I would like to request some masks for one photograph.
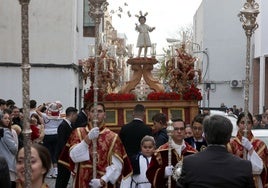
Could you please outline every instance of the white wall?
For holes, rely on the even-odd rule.
[[[40,104],[47,102],[52,102],[58,100],[62,102],[64,108],[70,106],[74,105],[75,96],[74,93],[74,89],[77,85],[77,75],[71,69],[47,68],[37,68],[35,67],[30,69],[30,99],[34,99]],[[1,74],[0,84],[2,87],[0,94],[1,98],[6,99],[13,99],[16,103],[17,106],[22,107],[22,73],[20,67],[12,67],[6,68],[0,67],[0,72],[5,71],[5,74]]]
[[[238,1],[226,0],[227,1],[217,0],[207,0],[202,2],[194,17],[195,33],[195,41],[201,45],[201,50],[207,49],[209,60],[208,70],[207,68],[207,60],[205,55],[201,56],[203,60],[203,74],[207,70],[207,74],[202,82],[210,82],[215,83],[216,86],[214,90],[210,92],[210,99],[209,103],[210,107],[219,107],[222,102],[229,107],[235,104],[239,107],[244,107],[243,90],[242,88],[237,88],[235,89],[231,88],[229,82],[234,79],[241,80],[245,79],[246,46],[246,36],[238,17],[239,10],[243,7],[243,0]],[[203,105],[208,106],[208,101],[203,101]]]
[[[259,4],[259,10],[260,12],[257,18],[257,22],[259,26],[255,32],[254,35],[255,40],[253,41],[255,44],[255,52],[254,57],[258,57],[268,55],[268,34],[267,36],[268,30],[268,26],[267,22],[268,14],[267,8],[268,10],[268,1],[266,0],[259,0],[255,2],[258,2]]]
[[[41,64],[66,65],[77,64],[78,60],[81,56],[78,52],[80,48],[78,39],[83,33],[82,28],[77,33],[76,28],[78,20],[84,20],[78,13],[83,11],[78,11],[78,5],[82,4],[82,0],[77,1],[55,0],[31,0],[29,7],[29,55],[31,64]],[[0,66],[1,74],[0,84],[2,89],[0,91],[0,98],[6,99],[13,99],[20,108],[22,105],[22,74],[20,66],[21,62],[21,7],[18,1],[0,0],[0,63],[10,63],[17,66],[13,67]],[[30,70],[30,99],[35,99],[40,103],[58,100],[62,101],[64,107],[70,106],[74,106],[75,102],[74,90],[79,88],[78,74],[76,70],[71,68],[57,67],[36,67],[32,66]],[[84,40],[81,36],[80,41]]]

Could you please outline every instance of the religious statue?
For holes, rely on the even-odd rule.
[[[154,27],[149,27],[146,23],[145,25],[146,19],[146,15],[147,17],[148,13],[145,13],[144,16],[140,10],[140,15],[136,15],[137,18],[138,16],[139,26],[137,23],[135,28],[139,33],[137,43],[137,47],[139,48],[138,55],[139,58],[143,47],[144,49],[144,57],[148,56],[147,55],[147,48],[150,47],[151,47],[151,43],[150,39],[149,32],[151,32],[156,28]]]

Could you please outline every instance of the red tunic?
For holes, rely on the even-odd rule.
[[[132,170],[131,165],[124,148],[118,135],[107,128],[102,128],[100,132],[99,136],[97,140],[97,178],[101,178],[106,172],[105,168],[112,164],[112,155],[116,156],[122,163],[123,166],[122,173],[121,172],[123,178],[130,176],[132,174]],[[69,150],[77,144],[81,142],[88,133],[90,129],[90,125],[87,127],[81,127],[74,130],[71,135],[64,149],[61,154],[59,159],[59,163],[61,163],[67,167],[72,171],[75,176],[74,178],[75,188],[81,188],[88,187],[93,174],[93,169],[92,158],[93,160],[92,151],[92,142],[89,146],[89,150],[90,160],[75,164],[69,157]],[[115,185],[108,184],[107,187],[114,187]]]
[[[264,168],[260,176],[261,176],[263,187],[268,187],[268,179],[267,175],[268,175],[267,171],[268,163],[268,151],[267,147],[264,142],[259,139],[255,138],[254,137],[251,131],[249,131],[247,137],[252,144],[255,151],[263,161],[264,167]],[[228,143],[227,147],[228,151],[241,158],[243,158],[243,154],[244,148],[241,143],[242,135],[239,131],[236,137]],[[255,183],[256,185],[256,182]]]
[[[161,146],[160,146],[158,150],[156,151],[152,157],[151,161],[148,168],[146,172],[146,175],[148,179],[152,185],[153,188],[163,188],[168,187],[167,184],[168,180],[169,179],[164,177],[165,171],[165,167],[168,166],[168,152],[169,144],[167,143]],[[189,155],[196,153],[197,153],[197,149],[196,151],[192,146],[185,142],[186,147],[183,151],[182,149],[182,153],[181,158],[178,154],[173,148],[171,151],[171,163],[174,167],[179,161],[183,160],[183,157]],[[171,187],[174,188],[176,187],[176,182],[175,182],[172,177]]]

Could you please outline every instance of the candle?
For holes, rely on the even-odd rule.
[[[95,45],[88,45],[89,52],[89,56],[93,57],[94,55],[95,57]]]
[[[156,43],[153,43],[151,47],[151,56],[154,57],[156,56]]]
[[[103,61],[103,68],[105,72],[107,71],[107,67],[106,58],[104,58]]]
[[[178,68],[177,63],[177,56],[175,56],[175,69],[177,69]]]
[[[131,58],[133,57],[133,44],[129,44],[127,45],[128,57]]]

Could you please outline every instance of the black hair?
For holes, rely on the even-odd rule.
[[[37,102],[34,100],[30,100],[30,108],[36,108]]]
[[[6,105],[6,101],[4,99],[0,99],[0,105]]]
[[[41,123],[40,116],[36,113],[32,113],[30,117],[31,119],[31,117],[35,117],[37,121],[37,125],[38,123],[40,126]]]
[[[11,107],[15,105],[15,103],[12,99],[8,99],[6,102],[6,105]]]
[[[137,113],[141,113],[145,112],[145,109],[144,105],[140,104],[137,104],[134,108],[134,112]]]
[[[77,113],[78,110],[76,108],[72,107],[68,107],[65,112],[66,114],[66,116],[68,116],[72,113]]]
[[[237,119],[237,123],[236,121],[237,125],[239,125],[240,122],[243,117],[245,117],[245,113],[243,112],[239,114]],[[249,119],[248,120],[252,122],[250,123],[253,123],[253,119],[252,114],[248,112],[248,117]]]
[[[0,159],[0,183],[1,187],[10,187],[11,184],[10,179],[9,168],[7,162],[5,158],[1,156]]]
[[[197,123],[203,124],[203,122],[204,118],[208,115],[206,114],[199,114],[195,116],[193,120],[191,125],[193,126],[194,122],[199,122]]]
[[[185,129],[185,121],[184,123],[183,119],[176,117],[171,119],[173,123],[176,122],[183,122],[184,126]]]
[[[206,116],[203,122],[204,130],[205,137],[208,144],[211,144],[226,145],[230,140],[233,128],[231,121],[227,118],[223,116],[219,115],[215,115],[211,116]]]
[[[99,102],[96,104],[102,106],[104,113],[106,110],[105,105],[103,103]],[[88,108],[89,110],[89,111],[94,107],[94,103],[93,103],[91,104],[90,104]]]
[[[152,122],[153,121],[157,122],[163,125],[166,125],[167,123],[167,118],[165,114],[163,113],[159,113],[155,114],[152,118]]]

